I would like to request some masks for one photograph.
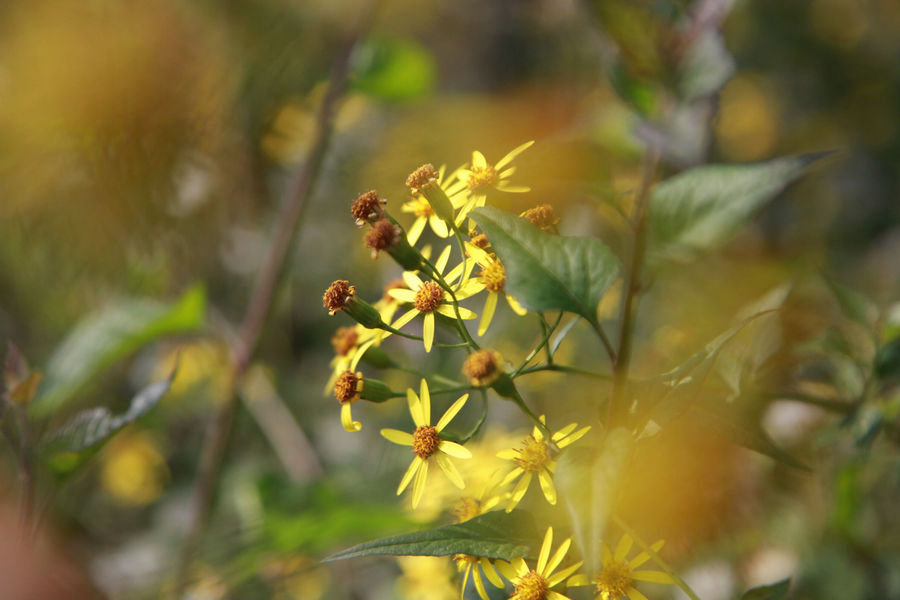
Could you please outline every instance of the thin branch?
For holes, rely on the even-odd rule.
[[[236,384],[253,357],[270,311],[271,305],[317,176],[324,160],[331,136],[335,114],[347,81],[351,55],[359,40],[372,22],[378,0],[373,0],[362,13],[358,24],[341,45],[331,70],[328,87],[318,111],[314,138],[307,159],[296,171],[289,183],[276,230],[251,296],[233,351],[233,361],[225,402],[216,415],[204,445],[193,492],[191,517],[179,560],[172,592],[173,599],[181,596],[187,581],[190,567],[206,526],[222,466],[228,446],[237,403]]]
[[[614,365],[615,381],[611,400],[608,405],[606,423],[608,431],[616,424],[624,407],[624,395],[630,368],[633,342],[634,317],[638,293],[642,287],[640,281],[647,241],[647,212],[650,189],[655,178],[660,155],[652,145],[647,149],[641,186],[637,198],[632,226],[634,230],[634,245],[628,270],[620,321],[620,333],[618,349]]]

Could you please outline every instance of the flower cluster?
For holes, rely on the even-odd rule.
[[[452,171],[425,163],[406,177],[407,197],[400,210],[414,218],[408,231],[390,214],[390,203],[372,189],[360,195],[352,204],[350,213],[357,226],[366,230],[362,241],[374,260],[386,254],[402,268],[399,277],[386,286],[380,299],[369,305],[348,280],[337,280],[324,292],[323,303],[330,315],[345,313],[357,324],[338,328],[331,339],[335,354],[327,386],[341,406],[341,423],[347,432],[359,432],[363,425],[353,419],[352,406],[360,401],[379,402],[406,397],[411,425],[408,429],[382,428],[379,433],[388,441],[408,449],[410,461],[396,488],[397,496],[410,489],[410,507],[419,511],[424,498],[440,497],[441,481],[447,481],[458,496],[452,511],[453,520],[459,524],[492,512],[513,511],[524,499],[536,478],[546,505],[535,492],[532,500],[550,511],[558,502],[556,466],[561,455],[593,429],[573,422],[559,429],[550,429],[546,416],[532,414],[514,381],[543,346],[547,346],[548,368],[553,359],[548,340],[553,328],[541,317],[545,337],[517,369],[510,366],[496,349],[482,348],[469,331],[467,322],[478,318],[477,337],[487,335],[502,295],[513,313],[524,316],[529,311],[507,290],[507,271],[490,240],[471,218],[474,209],[485,206],[490,192],[528,192],[529,188],[511,183],[514,159],[534,143],[526,141],[492,165],[480,151],[473,152],[471,162]],[[553,552],[553,528],[548,526],[535,561],[530,563],[527,556],[484,556],[467,548],[453,555],[460,579],[460,598],[464,597],[470,581],[481,600],[489,600],[488,585],[508,590],[510,600],[566,600],[567,586],[594,585],[598,600],[645,598],[633,585],[637,581],[672,583],[665,572],[636,570],[661,548],[660,542],[627,561],[633,538],[625,534],[613,553],[604,546],[603,562],[597,573],[578,573],[584,562],[569,558],[573,539],[565,539]],[[419,340],[427,354],[437,347],[456,348],[467,353],[456,379],[426,374],[399,364],[381,345],[390,336]],[[531,433],[516,443],[513,438],[487,452],[474,440],[486,420],[488,392],[513,401],[534,422]],[[399,392],[359,371],[363,363],[371,367],[418,374],[418,388]],[[558,235],[558,219],[550,205],[541,204],[519,215],[548,235]],[[491,473],[481,478],[480,494],[469,493],[473,477],[468,465],[498,460]],[[435,422],[432,418],[432,396],[448,394],[457,397]],[[428,228],[438,241],[447,240],[432,259],[431,246],[419,246]],[[481,399],[481,417],[476,421],[467,408],[473,393]],[[484,293],[480,313],[461,304]],[[421,330],[408,327],[421,317]],[[428,478],[436,467],[444,476]]]

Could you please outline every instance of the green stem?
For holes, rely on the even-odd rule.
[[[511,379],[519,375],[528,364],[539,353],[542,348],[546,347],[553,332],[553,331],[558,324],[562,316],[562,312],[551,329],[549,326],[539,313],[543,330],[543,338],[532,350],[523,361],[510,375]],[[552,362],[552,356],[550,356],[548,351],[548,362]]]
[[[614,370],[616,369],[619,360],[617,355],[608,336],[606,334],[601,324],[595,319],[588,319],[591,326],[597,334],[601,341],[608,355],[611,364]]]
[[[548,440],[552,435],[548,427],[540,421],[539,417],[527,406],[516,389],[514,395],[510,397],[516,404],[533,422],[547,437]]]
[[[525,375],[533,373],[549,371],[554,372],[565,372],[594,378],[604,380],[612,380],[614,376],[610,374],[596,372],[570,365],[547,364],[537,365],[522,370],[516,375]]]
[[[610,431],[626,413],[625,408],[626,401],[625,394],[632,354],[634,319],[638,293],[641,287],[640,279],[647,242],[647,209],[650,189],[655,176],[660,156],[652,145],[647,151],[643,176],[635,207],[634,220],[632,224],[634,231],[634,245],[626,281],[620,321],[620,333],[618,349],[616,353],[617,360],[613,366],[615,377],[612,395],[607,408],[606,425]]]
[[[656,552],[638,536],[636,532],[623,521],[619,516],[614,514],[612,518],[617,525],[638,544],[641,549],[648,554],[651,558],[666,574],[670,576],[678,587],[692,600],[700,600],[696,593],[690,587],[661,556]]]
[[[482,388],[480,391],[482,399],[482,411],[479,420],[469,434],[460,439],[460,443],[464,444],[477,434],[485,422],[487,415],[487,396],[486,391]]]

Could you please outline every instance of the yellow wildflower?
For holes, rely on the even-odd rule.
[[[521,477],[512,494],[506,511],[510,512],[523,498],[534,475],[538,477],[544,496],[551,505],[556,505],[557,496],[552,477],[556,464],[551,453],[561,450],[579,439],[590,430],[590,425],[576,431],[577,423],[572,423],[552,434],[549,440],[545,438],[541,430],[535,426],[531,435],[523,440],[523,447],[519,449],[508,449],[497,453],[498,457],[516,462],[517,466],[506,476],[501,485],[506,485]],[[540,421],[545,424],[545,418],[542,414]]]
[[[423,194],[419,193],[410,197],[410,200],[402,205],[401,210],[415,215],[416,219],[410,227],[407,233],[407,240],[410,245],[415,245],[427,224],[438,237],[446,238],[451,234],[446,222],[437,215],[428,199]],[[438,171],[436,184],[442,188],[454,206],[458,203],[462,203],[462,200],[457,200],[454,195],[459,196],[462,187],[454,184],[458,172],[453,173],[445,179],[445,166],[441,166]]]
[[[620,540],[613,554],[604,542],[603,547],[603,563],[601,571],[595,578],[589,581],[585,575],[579,575],[571,578],[567,584],[571,586],[595,585],[598,593],[594,600],[618,600],[623,597],[633,600],[647,600],[646,596],[637,590],[633,584],[634,580],[664,584],[675,584],[674,580],[665,572],[648,570],[634,570],[650,560],[650,553],[642,552],[629,561],[625,561],[634,541],[627,533]],[[658,552],[665,543],[662,539],[650,546],[653,552]]]
[[[571,539],[566,539],[550,558],[550,552],[552,547],[553,535],[552,527],[548,527],[539,555],[535,569],[530,569],[522,558],[514,559],[510,562],[502,561],[496,561],[496,568],[515,585],[514,593],[509,600],[570,600],[568,597],[551,589],[569,577],[581,566],[583,562],[578,562],[553,575],[553,573],[563,560],[571,544]]]
[[[458,174],[459,181],[464,183],[469,193],[469,198],[457,216],[456,222],[459,226],[471,210],[476,207],[484,206],[486,201],[486,191],[491,188],[500,191],[512,193],[522,193],[530,191],[530,187],[510,185],[506,180],[510,178],[517,168],[513,166],[508,166],[519,154],[534,144],[533,139],[515,148],[493,165],[488,163],[484,155],[478,151],[473,151],[471,166],[467,169],[459,169]],[[451,187],[452,192],[457,191]]]
[[[456,320],[456,312],[449,300],[447,293],[438,282],[431,280],[423,282],[416,274],[410,271],[404,271],[403,277],[408,289],[393,289],[388,292],[392,297],[403,302],[412,303],[413,307],[394,322],[391,327],[398,329],[404,326],[420,313],[424,316],[423,339],[426,352],[430,352],[433,343],[435,326],[435,313],[439,313]],[[450,286],[461,277],[467,261],[463,261],[442,278]],[[434,264],[439,274],[444,272],[450,254],[450,246],[447,246]],[[472,292],[472,287],[464,284],[455,292],[457,299],[467,298]],[[462,319],[474,319],[477,315],[470,310],[460,307],[459,312]]]
[[[409,409],[414,422],[417,427],[412,434],[394,429],[382,429],[381,434],[391,442],[406,446],[411,446],[414,456],[413,460],[398,486],[397,495],[401,494],[414,478],[412,502],[413,509],[417,506],[423,493],[430,459],[434,459],[450,480],[460,489],[465,487],[462,477],[448,457],[471,458],[471,452],[461,445],[441,438],[440,433],[464,406],[468,398],[468,394],[464,394],[451,405],[435,425],[431,425],[431,411],[430,394],[426,380],[422,378],[419,397],[411,388],[407,390]]]

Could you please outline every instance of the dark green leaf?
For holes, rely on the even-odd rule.
[[[196,286],[189,289],[176,303],[168,305],[145,299],[130,299],[100,310],[84,318],[70,333],[49,359],[40,395],[30,405],[31,416],[45,417],[64,405],[80,392],[89,381],[117,361],[126,357],[147,344],[165,336],[199,330],[204,324],[206,299],[203,287]]]
[[[783,600],[787,595],[790,585],[790,578],[772,584],[755,587],[747,591],[741,596],[740,600]]]
[[[596,238],[556,236],[543,232],[523,219],[493,207],[484,207],[472,211],[471,216],[487,236],[503,264],[507,274],[506,289],[527,308],[534,311],[561,310],[579,314],[594,323],[597,319],[597,305],[619,274],[619,261],[611,251]]]
[[[538,540],[531,517],[522,511],[507,513],[503,511],[493,511],[459,524],[447,525],[433,529],[395,536],[367,542],[337,553],[325,560],[330,561],[372,555],[399,555],[444,556],[460,553],[496,559],[509,559],[532,555],[532,547]]]
[[[755,211],[807,171],[807,167],[829,153],[814,153],[776,159],[764,163],[732,165],[709,165],[691,169],[658,184],[651,193],[650,214],[655,254],[682,259],[691,258],[699,251],[706,250],[722,243],[753,215]]]
[[[53,433],[42,443],[42,451],[53,471],[60,475],[70,472],[85,462],[93,453],[97,446],[103,443],[127,425],[132,423],[151,410],[169,390],[175,375],[174,371],[167,379],[147,386],[133,397],[127,411],[115,416],[105,407],[97,407],[77,413],[69,422]]]
[[[358,50],[354,60],[354,88],[386,101],[401,101],[414,99],[430,93],[434,87],[437,77],[437,70],[435,60],[425,48],[412,40],[379,38],[369,41]]]

